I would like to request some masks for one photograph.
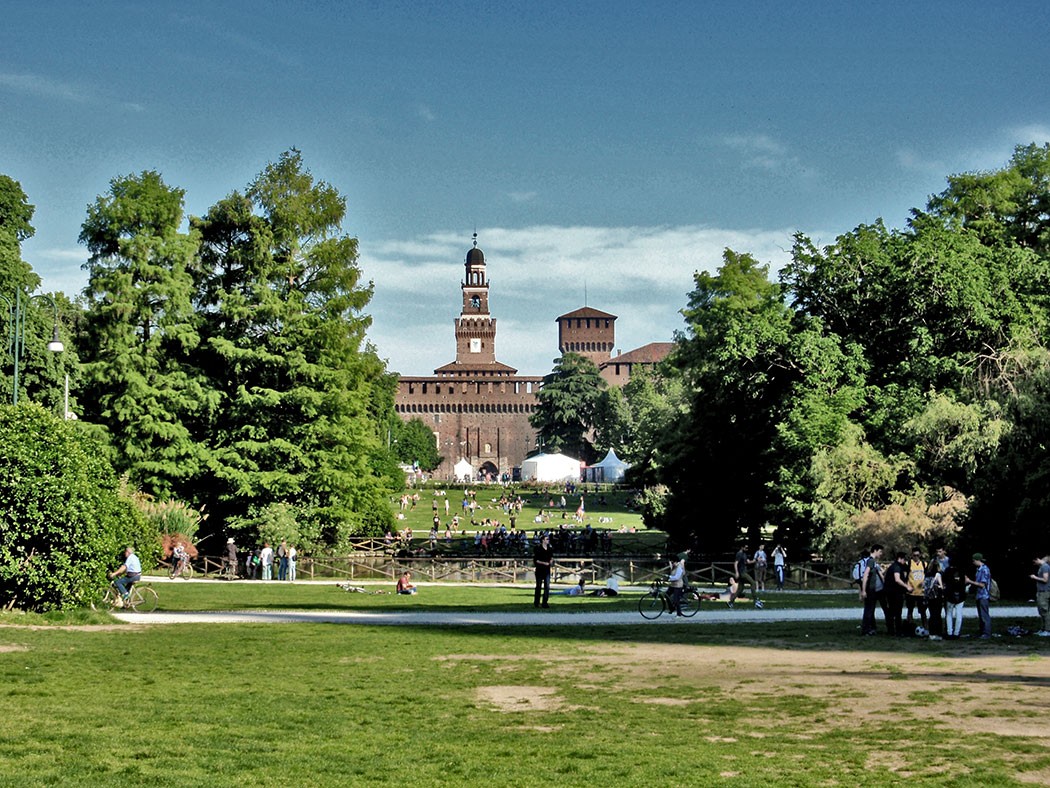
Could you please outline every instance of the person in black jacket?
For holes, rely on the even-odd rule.
[[[548,602],[550,591],[550,581],[553,550],[550,545],[550,538],[548,533],[544,533],[534,549],[534,564],[535,582],[534,607],[549,608]]]

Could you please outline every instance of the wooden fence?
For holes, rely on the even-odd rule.
[[[378,540],[369,540],[369,546],[381,545],[379,550],[365,550],[342,556],[299,556],[296,566],[298,578],[314,580],[395,581],[404,570],[411,570],[416,580],[435,582],[459,582],[520,584],[534,582],[532,557],[428,556],[395,554]],[[624,585],[647,585],[656,579],[666,578],[669,566],[667,561],[647,556],[596,555],[555,557],[552,567],[552,583],[576,583],[582,576],[589,583],[603,583],[613,575]],[[812,562],[792,565],[785,577],[785,588],[793,590],[827,590],[852,588],[853,584],[848,578],[848,568]],[[729,561],[711,561],[688,567],[688,575],[693,584],[703,587],[723,587],[733,574],[733,563]],[[199,556],[193,563],[198,576],[218,576],[222,567],[221,557]],[[771,566],[764,581],[767,591],[775,587],[775,577]],[[239,567],[241,576],[245,575],[243,564]]]

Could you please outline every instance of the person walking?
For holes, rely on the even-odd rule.
[[[976,569],[974,578],[966,577],[966,582],[977,589],[975,597],[980,629],[979,638],[988,640],[991,636],[990,597],[991,579],[990,570],[984,560],[983,553],[974,553],[972,557],[973,564]]]
[[[679,617],[683,616],[681,608],[681,604],[684,593],[685,581],[685,564],[688,552],[681,552],[677,554],[677,559],[668,578],[668,586],[670,590],[670,595],[669,599],[672,613]]]
[[[534,549],[534,568],[535,580],[534,607],[549,608],[549,602],[551,571],[553,556],[553,550],[550,545],[550,538],[549,533],[545,532]]]
[[[1036,582],[1036,593],[1035,597],[1040,623],[1040,629],[1036,634],[1042,637],[1050,637],[1050,553],[1040,558],[1033,559],[1037,570],[1029,577]]]

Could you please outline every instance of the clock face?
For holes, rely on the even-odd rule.
[[[481,340],[478,338],[470,338],[470,353],[481,353]]]
[[[481,303],[480,297],[476,295],[471,297],[470,302],[471,306],[475,308],[479,308]]]

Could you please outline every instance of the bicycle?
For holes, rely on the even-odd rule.
[[[169,578],[173,579],[179,577],[186,579],[192,579],[194,575],[194,570],[191,564],[188,556],[179,561],[173,561],[169,569]]]
[[[218,579],[231,580],[236,580],[239,576],[237,573],[237,562],[231,560],[223,557],[221,567],[217,575]]]
[[[639,613],[648,620],[654,620],[665,612],[673,615],[674,609],[671,599],[671,588],[667,587],[664,581],[656,580],[651,584],[650,589],[639,600]],[[683,616],[692,617],[700,610],[701,600],[699,590],[687,585],[683,589],[680,608]]]
[[[111,583],[107,589],[101,601],[102,606],[110,610],[130,610],[134,612],[151,613],[157,608],[159,600],[157,593],[152,587],[136,582],[131,587],[128,600],[124,601],[120,605],[116,604],[120,594],[115,584]],[[96,610],[95,605],[91,607]]]

